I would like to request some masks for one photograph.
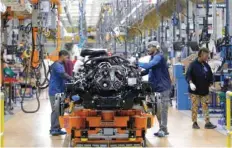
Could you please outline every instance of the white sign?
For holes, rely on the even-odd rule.
[[[226,8],[226,4],[217,4],[217,6],[216,4],[217,8]],[[205,4],[198,4],[197,7],[200,8],[206,8]],[[212,4],[209,4],[209,8],[212,8]]]

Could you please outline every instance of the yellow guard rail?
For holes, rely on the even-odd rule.
[[[232,139],[231,135],[232,137],[231,124],[231,106],[232,92],[228,91],[226,94],[226,117],[227,131],[227,147],[231,147],[231,137]]]
[[[1,91],[0,93],[0,119],[1,123],[0,128],[0,147],[4,147],[4,95]]]

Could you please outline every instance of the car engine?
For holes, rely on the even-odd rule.
[[[131,109],[134,104],[141,104],[141,99],[145,99],[144,94],[151,92],[151,88],[149,84],[141,81],[140,71],[135,65],[131,65],[129,61],[121,57],[117,56],[110,56],[112,57],[105,56],[97,57],[91,58],[84,63],[84,68],[77,74],[75,82],[66,84],[66,94],[71,98],[76,95],[79,95],[81,99],[77,102],[83,105],[84,108],[93,109],[100,109],[104,110],[111,109]]]

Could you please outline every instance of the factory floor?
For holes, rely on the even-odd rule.
[[[5,121],[5,131],[4,135],[5,141],[5,147],[62,147],[68,145],[68,141],[66,136],[59,136],[53,137],[49,135],[50,121],[50,111],[51,113],[49,98],[48,100],[46,95],[41,97],[41,106],[40,110],[36,113],[32,114],[26,114],[20,111],[16,113]],[[191,118],[188,116],[171,107],[169,111],[168,125],[170,134],[167,138],[158,138],[153,136],[153,133],[158,130],[158,126],[157,122],[152,129],[147,132],[147,141],[149,147],[226,147],[226,136],[222,134],[215,130],[205,130],[203,127],[205,122],[200,122],[199,124],[201,128],[200,130],[194,130],[190,127],[192,127]],[[36,101],[31,101],[26,104],[26,109],[34,109],[36,106]]]

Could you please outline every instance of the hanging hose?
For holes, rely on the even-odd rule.
[[[46,89],[49,86],[49,82],[51,81],[48,79],[48,76],[49,76],[51,69],[49,65],[48,71],[46,72],[46,69],[45,69],[45,79],[44,79],[44,83],[39,86],[38,86],[40,89]],[[47,85],[46,82],[48,82]],[[45,64],[44,64],[45,65]],[[45,84],[46,84],[46,85]],[[44,86],[45,85],[45,86]]]
[[[32,69],[33,67],[32,65],[34,61],[32,60],[34,59],[35,47],[36,46],[35,43],[34,32],[34,28],[32,28],[32,50],[31,57],[28,61],[27,59],[28,65],[24,65],[27,66],[24,70],[26,70],[26,74],[25,79],[26,79],[25,81],[25,85],[22,97],[21,104],[21,110],[25,113],[35,113],[39,110],[40,106],[40,103],[38,93],[36,88],[36,90],[35,97],[36,95],[37,104],[37,108],[35,110],[29,111],[25,110],[24,105],[25,94],[27,89],[29,85],[27,83],[28,78],[30,75],[30,81],[31,79],[31,78],[33,74],[33,73],[30,72],[34,72],[34,76],[36,77],[36,73],[34,68],[32,71],[31,67]],[[32,91],[32,95],[33,97],[33,93]],[[35,87],[37,88],[36,84]],[[39,67],[38,65],[37,69]],[[33,92],[33,89],[32,90]]]
[[[21,110],[25,113],[35,113],[39,110],[40,106],[39,95],[38,97],[37,89],[35,94],[36,96],[37,104],[37,108],[35,110],[29,111],[25,110],[24,105],[25,94],[28,87],[26,86],[29,86],[27,82],[29,76],[30,76],[30,80],[31,79],[31,75],[32,75],[30,72],[30,70],[31,66],[29,61],[29,67],[27,67],[26,76],[25,75],[26,78],[25,85],[23,93],[23,96],[20,97],[22,97],[21,104]],[[33,91],[32,94],[33,96]]]
[[[36,95],[37,104],[38,104],[36,109],[32,111],[29,111],[25,110],[24,106],[24,102],[26,90],[27,89],[29,85],[28,86],[27,78],[32,75],[34,75],[36,79],[37,82],[40,77],[36,77],[37,73],[36,75],[36,70],[39,70],[36,68],[31,67],[31,62],[29,62],[29,65],[26,65],[24,71],[25,73],[26,71],[26,76],[25,87],[23,92],[21,104],[21,108],[24,113],[34,113],[38,111],[40,107],[40,103],[39,99],[38,90],[45,89],[49,86],[49,79],[48,77],[50,73],[50,65],[48,71],[46,69],[46,65],[45,65],[43,56],[44,55],[40,56],[40,61],[42,61],[41,63],[44,69],[44,73],[45,77],[44,81],[42,83],[36,83],[36,86],[34,87],[38,88],[36,90],[35,96]],[[32,68],[33,68],[32,71],[33,72],[31,75],[30,70]],[[32,56],[30,57],[33,57],[33,53],[32,51]],[[48,82],[47,85],[46,84],[45,86],[46,82]]]

